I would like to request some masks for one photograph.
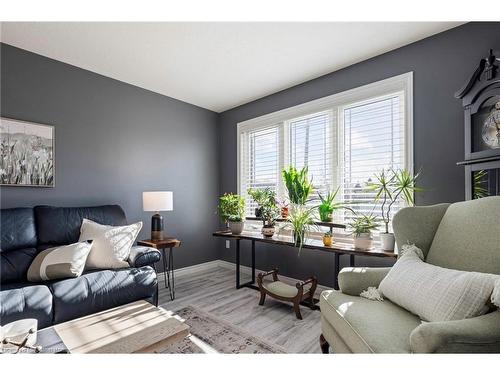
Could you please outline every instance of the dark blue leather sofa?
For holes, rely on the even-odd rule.
[[[107,225],[126,225],[126,217],[120,206],[110,205],[94,207],[65,207],[37,206],[33,208],[16,208],[0,210],[1,245],[0,250],[0,325],[24,318],[38,318],[38,327],[42,328],[138,300],[146,300],[157,305],[158,291],[156,272],[152,266],[160,259],[160,254],[156,249],[134,246],[129,261],[130,267],[116,270],[106,270],[90,271],[77,278],[57,280],[43,283],[29,283],[26,278],[27,271],[32,261],[39,251],[50,247],[78,242],[82,220],[86,218]]]

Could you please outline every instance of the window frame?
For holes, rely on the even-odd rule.
[[[406,73],[324,97],[245,121],[237,123],[237,193],[242,195],[242,171],[241,138],[243,133],[268,127],[277,126],[281,129],[278,151],[278,163],[280,171],[289,165],[289,141],[290,137],[289,126],[290,122],[319,113],[331,111],[331,118],[334,134],[332,138],[333,147],[332,158],[332,167],[337,170],[332,172],[333,186],[338,186],[341,180],[342,143],[343,125],[343,108],[365,101],[369,102],[375,98],[393,95],[401,91],[404,99],[404,166],[412,175],[414,171],[414,139],[413,116],[413,71]],[[279,180],[277,192],[280,198],[285,196],[284,184]]]

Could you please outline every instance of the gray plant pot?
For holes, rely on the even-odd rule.
[[[395,237],[393,233],[382,233],[380,234],[381,246],[382,250],[387,251],[394,251],[395,245]]]
[[[244,228],[244,222],[242,221],[240,222],[230,222],[228,223],[232,234],[238,235],[241,234]]]

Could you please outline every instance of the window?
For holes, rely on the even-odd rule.
[[[307,165],[316,191],[322,193],[339,189],[339,199],[354,204],[357,211],[380,213],[374,202],[374,193],[366,189],[366,184],[381,169],[400,168],[413,169],[412,133],[412,72],[401,75],[270,114],[238,124],[238,192],[247,200],[247,214],[253,216],[256,205],[246,192],[248,188],[270,188],[276,192],[279,198],[287,197],[281,176],[282,169],[290,165],[300,168]],[[338,216],[336,220],[350,220],[346,213],[346,217]],[[316,193],[312,199],[319,199]],[[397,212],[398,206],[392,212]]]
[[[343,201],[352,203],[357,212],[367,214],[372,212],[381,216],[380,205],[374,205],[375,192],[366,189],[367,183],[371,182],[375,173],[379,173],[383,170],[398,169],[405,168],[405,147],[404,92],[399,92],[387,96],[374,98],[370,100],[349,105],[339,108],[339,114],[341,118],[343,137],[342,141],[341,186]],[[396,212],[399,208],[396,204],[391,212]]]

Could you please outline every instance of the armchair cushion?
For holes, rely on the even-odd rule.
[[[364,298],[350,296],[334,290],[328,290],[321,293],[320,304],[323,324],[334,330],[335,332],[352,352],[359,353],[410,353],[410,334],[422,321],[416,316],[388,301],[371,301]],[[334,353],[337,348],[333,347]]]
[[[128,260],[131,267],[136,267],[136,268],[148,265],[153,265],[161,259],[160,251],[156,249],[151,247],[141,246],[132,246]]]
[[[468,319],[442,322],[437,322],[425,323],[414,329],[410,336],[410,344],[412,352],[419,353],[500,353],[500,310],[477,317]]]
[[[383,278],[387,275],[391,268],[390,267],[378,268],[356,267],[357,268],[346,267],[341,270],[338,277],[339,286],[343,294],[355,296],[359,296],[361,292],[365,290],[369,287],[378,287]]]

